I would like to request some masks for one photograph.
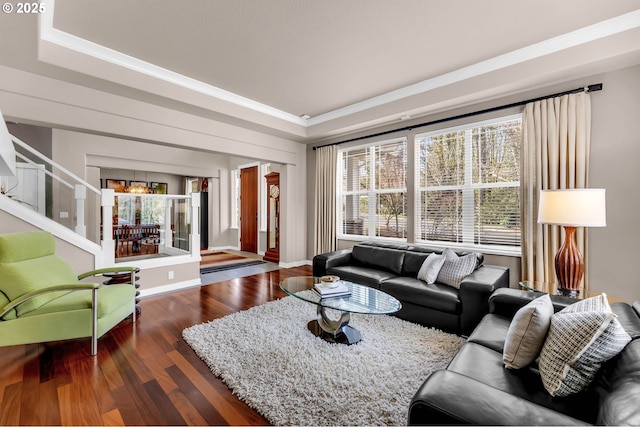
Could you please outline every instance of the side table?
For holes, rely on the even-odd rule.
[[[538,289],[549,289],[548,284],[544,282],[532,281],[520,281],[519,286],[524,290],[542,292],[546,293],[545,291],[541,291]],[[577,292],[573,294],[568,295],[561,293],[558,288],[553,295],[559,295],[576,299],[584,299],[588,297],[598,296],[602,292],[588,291],[587,294]],[[607,298],[609,303],[620,302],[625,302],[620,299],[607,294]]]

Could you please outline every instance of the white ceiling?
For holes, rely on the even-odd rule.
[[[573,79],[640,61],[640,11],[638,2],[626,0],[315,0],[57,0],[46,3],[55,13],[41,17],[39,59],[44,62],[220,114],[305,141],[397,121],[403,114],[415,117]],[[298,118],[305,113],[312,117],[308,120]]]

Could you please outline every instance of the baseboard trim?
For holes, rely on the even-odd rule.
[[[202,285],[202,282],[200,278],[192,280],[176,283],[155,287],[148,289],[142,289],[139,296],[141,299],[147,297],[165,293],[172,292]]]
[[[312,264],[311,260],[303,260],[301,261],[296,261],[287,263],[281,262],[279,263],[279,267],[282,268],[292,268],[301,266],[306,265],[312,265]]]

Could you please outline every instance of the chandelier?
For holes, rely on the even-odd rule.
[[[139,185],[134,185],[136,186],[125,186],[124,191],[125,193],[138,194],[152,194],[155,192],[154,191],[151,187]]]
[[[133,181],[130,181],[128,186],[125,186],[123,192],[133,194],[151,194],[155,193],[154,189],[147,185],[146,176],[146,171],[145,174],[145,182],[136,181],[136,173],[137,172],[133,171]]]

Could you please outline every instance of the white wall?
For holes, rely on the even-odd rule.
[[[591,150],[590,187],[606,189],[607,207],[607,226],[603,228],[589,228],[589,258],[586,262],[592,290],[604,292],[627,301],[640,301],[640,286],[638,278],[638,271],[640,255],[640,228],[637,220],[640,207],[640,65],[596,76],[597,81],[602,81],[604,90],[592,96],[592,143]]]

